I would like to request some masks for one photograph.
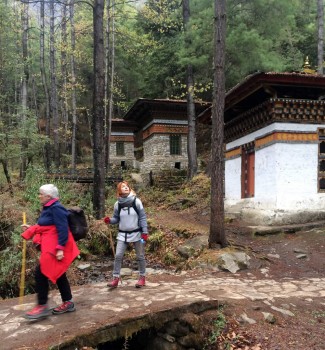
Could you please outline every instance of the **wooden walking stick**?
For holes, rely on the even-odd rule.
[[[113,254],[114,259],[115,257],[115,251],[112,235],[110,228],[109,231],[109,238],[111,247]]]
[[[19,302],[19,304],[21,304],[23,300],[24,295],[25,283],[25,275],[26,257],[26,241],[27,240],[23,239],[22,258],[21,274],[20,283]],[[27,213],[23,212],[23,223],[25,226],[26,222],[26,214]]]

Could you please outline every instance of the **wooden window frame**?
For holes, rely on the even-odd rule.
[[[123,141],[117,141],[116,144],[116,156],[125,156],[125,142]]]
[[[181,155],[182,153],[182,142],[181,135],[177,134],[172,134],[169,136],[170,146],[170,155]]]

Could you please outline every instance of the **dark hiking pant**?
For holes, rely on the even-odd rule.
[[[39,305],[43,305],[47,304],[48,299],[49,287],[49,281],[47,277],[41,272],[40,265],[38,265],[35,271],[36,290],[38,303]],[[56,284],[59,290],[61,296],[62,302],[68,301],[72,299],[72,297],[70,285],[66,275],[66,273],[64,273],[56,282]]]

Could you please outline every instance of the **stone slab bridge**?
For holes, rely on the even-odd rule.
[[[53,316],[37,321],[28,321],[22,316],[26,311],[34,306],[35,295],[29,295],[22,298],[0,300],[0,334],[2,350],[43,350],[47,349],[58,350],[79,350],[94,346],[128,336],[143,330],[152,328],[159,329],[167,322],[178,319],[187,312],[198,314],[207,310],[217,309],[222,302],[237,299],[260,300],[269,304],[274,303],[279,299],[296,298],[325,298],[325,278],[310,278],[301,280],[285,279],[278,281],[270,279],[258,280],[254,278],[247,279],[236,277],[226,277],[222,278],[211,274],[204,274],[193,275],[185,274],[168,277],[168,284],[162,275],[155,278],[152,282],[148,281],[147,286],[141,289],[134,288],[134,280],[127,280],[115,290],[109,291],[105,283],[86,285],[73,288],[74,299],[77,308],[76,312]],[[60,303],[60,297],[56,290],[51,292],[49,306],[53,307]]]

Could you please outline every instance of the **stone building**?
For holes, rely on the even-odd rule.
[[[122,119],[116,119],[112,121],[112,129],[110,143],[111,150],[110,153],[111,162],[117,166],[130,167],[137,169],[142,173],[156,172],[161,170],[172,169],[186,169],[188,165],[187,144],[188,123],[187,120],[187,105],[186,101],[163,99],[138,99],[125,115]],[[209,105],[204,103],[196,103],[196,114],[200,113]]]
[[[236,213],[255,223],[275,224],[304,222],[325,217],[325,77],[314,74],[298,73],[258,73],[251,75],[227,92],[225,104],[225,211]],[[207,121],[211,114],[208,110],[201,117]]]

